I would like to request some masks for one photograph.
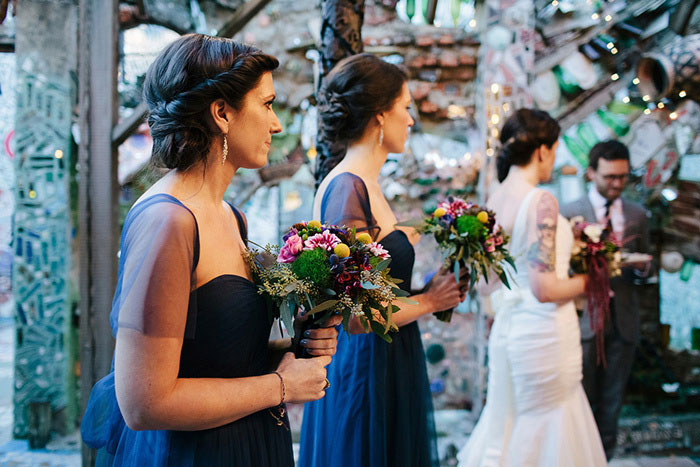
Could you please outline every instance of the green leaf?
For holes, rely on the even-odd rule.
[[[319,312],[324,311],[332,307],[337,304],[340,300],[326,300],[318,305],[311,309],[308,313],[313,315],[314,314]]]
[[[323,292],[328,295],[332,296],[336,296],[337,295],[335,291],[329,288],[325,288]]]
[[[369,282],[362,281],[360,284],[361,287],[366,290],[374,290],[379,288],[380,287]]]
[[[460,278],[459,276],[460,268],[460,264],[459,260],[458,260],[454,262],[453,270],[456,282],[459,282]]]
[[[451,308],[450,310],[446,310],[434,313],[433,313],[436,318],[440,321],[448,323],[450,323],[452,318],[453,311]]]
[[[403,290],[404,289],[396,288],[392,288],[392,292],[397,298],[400,297],[406,297],[410,296],[410,293]]]
[[[418,229],[422,228],[425,224],[425,218],[413,218],[415,219],[411,219],[398,223],[396,223],[395,226],[399,226],[412,227]]]
[[[370,325],[373,332],[383,339],[388,342],[391,342],[391,338],[385,333],[384,328],[381,324],[375,321],[371,321]]]
[[[378,271],[382,271],[388,267],[391,261],[391,258],[387,258],[389,259],[386,259],[377,264],[378,265],[374,268]]]
[[[503,284],[510,290],[511,288],[506,274],[505,271],[502,271],[499,275],[499,277]]]

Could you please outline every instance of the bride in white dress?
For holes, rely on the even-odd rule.
[[[568,273],[573,237],[568,221],[559,214],[557,200],[545,190],[536,188],[537,183],[550,180],[560,127],[545,111],[519,109],[506,121],[501,134],[503,150],[498,159],[498,178],[502,183],[490,197],[488,206],[496,212],[498,221],[511,236],[510,249],[517,266],[510,290],[500,287],[490,294],[495,317],[488,345],[489,373],[486,405],[469,440],[458,456],[459,467],[492,466],[593,467],[606,465],[606,459],[594,418],[582,386],[582,359],[579,325],[573,299],[584,292],[585,276],[579,275],[569,278]]]

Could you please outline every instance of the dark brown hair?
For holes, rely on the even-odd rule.
[[[234,108],[239,109],[246,94],[258,84],[262,75],[277,68],[279,64],[275,57],[265,54],[256,48],[238,43],[230,39],[220,38],[199,34],[189,34],[178,39],[164,49],[148,69],[144,85],[144,98],[149,110],[148,121],[153,139],[152,163],[157,166],[181,170],[185,170],[206,159],[215,131],[209,127],[207,114],[210,104],[217,99],[223,99]]]
[[[515,111],[506,121],[501,131],[500,139],[502,147],[497,159],[497,172],[499,183],[507,177],[511,165],[523,166],[529,163],[535,150],[545,144],[549,149],[557,141],[560,131],[560,125],[547,113],[540,110],[522,108]]]
[[[629,162],[630,156],[627,146],[616,140],[607,140],[609,141],[600,142],[594,145],[589,152],[589,166],[595,171],[598,167],[598,162],[601,158],[609,161],[612,160],[625,160]]]

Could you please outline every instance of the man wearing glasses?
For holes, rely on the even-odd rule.
[[[567,217],[583,216],[586,222],[595,222],[602,225],[625,241],[623,261],[622,276],[611,280],[611,287],[614,293],[610,303],[611,321],[606,324],[604,340],[606,366],[597,365],[595,341],[588,312],[584,310],[580,320],[583,358],[583,384],[595,417],[608,460],[612,457],[616,443],[618,418],[624,392],[633,362],[635,349],[640,337],[640,320],[638,295],[634,287],[643,283],[650,274],[649,238],[647,222],[648,216],[644,207],[621,197],[627,183],[630,167],[629,152],[626,146],[618,141],[611,140],[596,144],[590,151],[587,174],[591,182],[588,194],[580,199],[562,207],[560,212]]]

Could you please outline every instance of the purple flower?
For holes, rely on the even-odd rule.
[[[302,252],[303,248],[303,240],[298,235],[294,234],[286,238],[286,243],[281,249],[277,259],[278,263],[290,263],[294,261],[298,255]]]
[[[284,242],[288,242],[287,241],[290,237],[294,235],[298,235],[298,233],[297,229],[293,228],[291,228],[282,238]]]

